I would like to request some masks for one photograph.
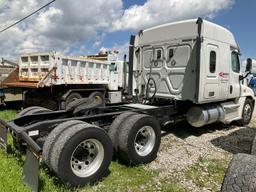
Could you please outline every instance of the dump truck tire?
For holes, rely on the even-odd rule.
[[[256,190],[256,157],[251,155],[245,154],[235,154],[233,158],[225,175],[222,186],[221,191],[222,192],[242,191],[251,192],[255,192]]]
[[[64,131],[54,144],[53,149],[54,153],[51,157],[51,164],[53,169],[56,173],[63,181],[72,186],[81,186],[93,183],[99,180],[107,174],[109,165],[110,165],[112,158],[113,151],[111,141],[109,137],[106,132],[102,129],[96,126],[86,123],[75,125]]]
[[[97,98],[89,98],[87,102],[82,103],[73,110],[73,114],[75,115],[80,114],[91,114],[93,110],[100,108],[98,107],[103,107],[104,105],[104,104],[101,98],[99,97]]]
[[[157,157],[157,153],[160,145],[161,135],[161,131],[160,126],[158,122],[154,117],[147,115],[141,115],[143,114],[135,115],[137,114],[131,116],[125,121],[120,129],[118,139],[118,152],[123,160],[127,163],[131,165],[137,165],[145,163],[148,163],[152,161]]]
[[[133,112],[126,112],[124,113],[123,113],[116,117],[115,119],[112,123],[108,131],[108,134],[112,142],[112,145],[115,152],[119,151],[118,150],[118,136],[120,128],[128,117],[137,113]]]
[[[48,109],[55,111],[59,109],[59,107],[58,102],[51,98],[49,98],[45,100],[41,103],[42,106]]]
[[[103,100],[101,101],[104,101],[104,98],[102,93],[97,91],[92,93],[89,95],[90,100],[91,98],[95,98],[99,97]]]
[[[46,112],[52,111],[49,109],[47,109],[43,107],[37,106],[34,106],[26,108],[17,114],[17,118],[24,116],[36,114]]]
[[[105,99],[102,93],[97,91],[95,92],[94,92],[89,95],[89,99],[95,98],[93,99],[100,100],[102,103],[103,108],[105,105]]]
[[[71,92],[67,98],[66,98],[65,102],[65,106],[67,106],[72,102],[78,99],[81,99],[82,98],[81,94],[80,94],[76,92],[72,92],[72,94]]]
[[[253,142],[252,143],[251,150],[251,154],[256,156],[256,137],[255,135]]]
[[[88,103],[89,99],[90,98],[80,98],[82,99],[78,99],[70,103],[66,106],[66,111],[71,112],[77,107],[85,103]]]
[[[100,97],[98,98],[86,98],[78,99],[72,102],[66,107],[66,111],[69,112],[73,112],[73,114],[82,113],[89,111],[91,110],[89,109],[94,109],[99,107],[103,107],[104,105],[103,101]]]
[[[254,106],[253,108],[253,103],[251,99],[246,99],[244,105],[242,115],[242,119],[237,121],[237,122],[240,126],[244,126],[249,124],[251,120],[253,112]]]
[[[47,166],[51,169],[52,169],[52,167],[50,163],[50,159],[53,152],[54,154],[54,151],[52,151],[52,148],[57,139],[61,136],[61,132],[62,134],[66,129],[70,128],[70,127],[75,125],[84,123],[83,121],[73,120],[72,120],[60,124],[55,127],[46,138],[44,143],[43,145],[43,149],[42,156],[43,160]]]

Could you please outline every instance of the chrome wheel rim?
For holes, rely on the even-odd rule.
[[[244,107],[244,119],[246,122],[250,120],[252,111],[250,104],[246,104]]]
[[[150,126],[145,126],[141,128],[136,135],[134,143],[135,150],[139,156],[145,156],[151,153],[155,145],[155,143],[156,137],[154,129]]]
[[[71,169],[76,176],[81,177],[87,177],[93,175],[100,167],[103,161],[104,157],[104,149],[102,143],[95,139],[87,139],[80,143],[75,149],[72,154],[70,162],[71,168]]]

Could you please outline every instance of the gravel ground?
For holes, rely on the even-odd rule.
[[[233,155],[237,153],[250,153],[251,144],[256,132],[256,114],[255,112],[251,122],[248,126],[243,127],[239,127],[233,124],[232,125],[214,124],[199,129],[193,128],[186,124],[180,124],[173,127],[168,127],[168,131],[162,133],[162,141],[157,159],[151,163],[147,165],[146,169],[154,170],[160,172],[159,180],[162,179],[175,178],[185,187],[187,191],[192,192],[213,191],[210,189],[206,189],[196,186],[192,181],[187,179],[184,174],[184,171],[197,162],[201,157],[219,159],[223,159],[227,161],[230,161]],[[219,184],[219,189],[221,184]]]

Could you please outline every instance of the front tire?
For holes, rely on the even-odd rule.
[[[249,124],[251,120],[253,112],[254,107],[253,105],[253,101],[250,99],[246,99],[244,105],[242,115],[242,119],[238,121],[238,123],[240,126],[244,126]]]

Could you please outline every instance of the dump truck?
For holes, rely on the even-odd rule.
[[[101,98],[84,98],[75,100],[68,105],[65,110],[53,111],[40,107],[32,107],[22,110],[15,119],[8,122],[1,120],[0,139],[2,147],[6,150],[7,144],[7,132],[11,133],[16,147],[20,150],[26,150],[27,156],[24,168],[24,180],[33,190],[38,191],[38,172],[40,159],[63,181],[72,186],[81,186],[98,181],[106,175],[113,155],[128,165],[137,165],[151,162],[156,158],[161,139],[161,129],[168,125],[181,121],[187,122],[195,128],[216,122],[221,122],[227,124],[235,121],[241,125],[247,125],[251,119],[255,101],[254,94],[244,81],[246,77],[240,71],[239,47],[232,33],[228,30],[214,23],[199,18],[156,26],[148,29],[142,30],[130,39],[129,55],[128,94],[133,97],[133,102],[113,105],[103,105]]]
[[[18,89],[18,88],[22,89],[23,107],[33,105],[42,106],[52,110],[63,109],[72,101],[86,97],[101,97],[106,103],[118,103],[122,102],[122,97],[123,93],[126,88],[127,69],[125,62],[120,60],[114,60],[108,59],[111,54],[105,55],[77,56],[66,56],[60,53],[54,51],[52,52],[26,53],[20,55],[19,60],[19,68],[8,77],[7,77],[3,83],[9,88]]]

